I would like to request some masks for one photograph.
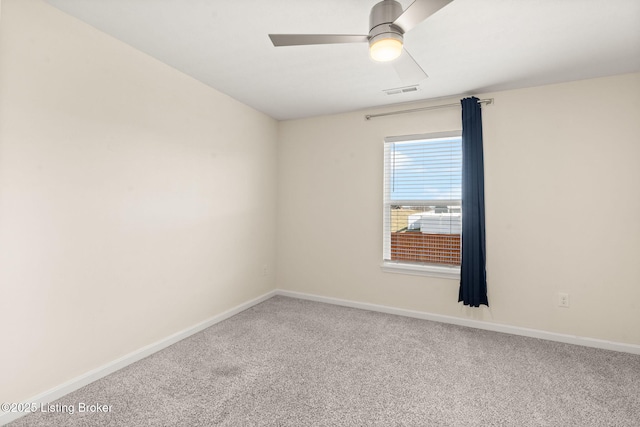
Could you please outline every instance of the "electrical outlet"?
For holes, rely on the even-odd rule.
[[[263,276],[268,276],[268,265],[266,264],[264,265],[263,266]]]
[[[566,308],[570,307],[569,306],[569,294],[567,293],[558,293],[558,306]]]

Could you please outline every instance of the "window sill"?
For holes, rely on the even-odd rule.
[[[383,272],[401,274],[425,276],[459,280],[460,278],[460,267],[433,266],[419,265],[386,261],[382,263],[381,268]]]

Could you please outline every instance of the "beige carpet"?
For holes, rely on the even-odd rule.
[[[640,356],[564,344],[276,296],[267,301],[64,397],[53,404],[73,411],[30,414],[9,425],[13,426],[401,426],[640,426]],[[110,405],[110,412],[86,412],[87,405]]]

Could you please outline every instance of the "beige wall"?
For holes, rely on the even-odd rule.
[[[625,343],[640,344],[640,224],[637,218],[640,211],[640,74],[635,74],[481,95],[495,98],[495,104],[483,108],[486,190],[487,267],[490,308],[470,309],[457,302],[458,285],[457,281],[381,272],[382,181],[383,137],[461,129],[459,108],[364,120],[362,112],[284,122],[280,124],[278,178],[278,286],[283,289],[461,317]],[[569,309],[557,307],[557,292],[569,292],[571,305]]]
[[[271,290],[275,288],[275,205],[277,122],[58,11],[39,0],[3,0],[0,27],[0,326],[0,402],[19,402]],[[273,274],[263,277],[265,263]]]

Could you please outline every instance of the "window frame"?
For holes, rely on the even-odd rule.
[[[387,199],[388,190],[390,183],[390,175],[387,170],[387,163],[386,148],[389,143],[403,142],[423,140],[443,138],[462,137],[462,130],[453,130],[455,131],[438,132],[421,134],[385,137],[384,142],[385,153],[383,154],[383,241],[382,256],[383,260],[380,267],[383,272],[411,275],[425,276],[459,280],[460,276],[460,266],[452,266],[433,264],[420,264],[398,261],[384,260],[390,248],[386,244],[387,240],[390,244],[390,209],[391,201]]]

